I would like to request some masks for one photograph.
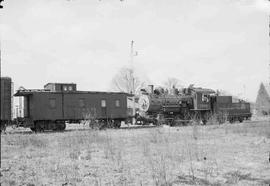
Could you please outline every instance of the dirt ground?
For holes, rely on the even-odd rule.
[[[8,129],[6,134],[1,134],[1,185],[88,185],[101,186],[105,185],[112,186],[126,185],[143,186],[154,185],[158,186],[181,185],[270,185],[270,124],[269,120],[220,125],[175,127],[162,126],[155,128],[125,129],[110,129],[99,131],[91,130],[86,126],[69,125],[65,132],[48,132],[36,134],[24,129]]]

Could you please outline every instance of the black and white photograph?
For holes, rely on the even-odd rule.
[[[239,186],[270,185],[270,0],[22,0],[0,0],[0,36],[1,118],[0,185],[7,186],[180,186],[184,185],[223,186],[237,185]]]

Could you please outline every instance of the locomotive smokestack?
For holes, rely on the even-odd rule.
[[[149,90],[152,95],[154,90],[154,85],[148,85]]]

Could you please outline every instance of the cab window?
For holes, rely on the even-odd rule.
[[[202,94],[202,102],[209,102],[209,95],[207,94]]]

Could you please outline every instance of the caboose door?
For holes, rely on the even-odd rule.
[[[101,102],[101,117],[103,118],[107,118],[107,103],[106,99],[102,99]]]
[[[23,103],[24,101],[24,117],[26,118],[30,117],[30,97],[29,99],[30,95],[26,95],[28,96],[24,96]]]

